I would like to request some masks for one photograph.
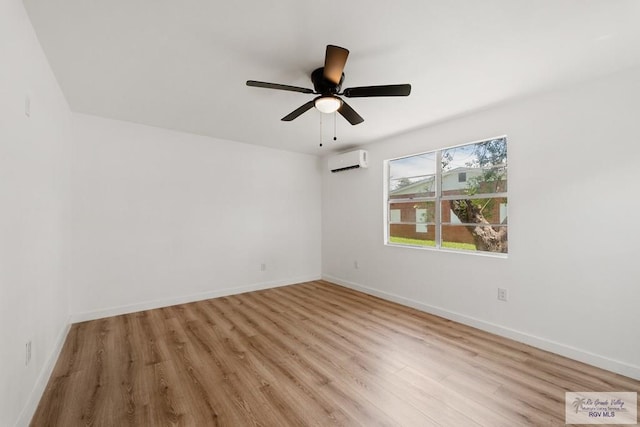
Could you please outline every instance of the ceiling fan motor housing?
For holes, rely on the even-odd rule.
[[[316,92],[322,95],[334,95],[339,93],[341,89],[341,86],[344,80],[344,73],[342,73],[340,81],[338,84],[335,84],[324,77],[324,67],[320,67],[313,71],[311,75],[311,79],[314,86],[315,92]]]

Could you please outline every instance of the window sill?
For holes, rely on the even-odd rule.
[[[386,242],[384,245],[390,247],[404,248],[427,251],[445,253],[465,254],[466,255],[480,256],[492,258],[507,259],[509,254],[502,253],[498,253],[479,251],[475,251],[457,250],[445,248],[439,248],[427,246],[407,245]]]

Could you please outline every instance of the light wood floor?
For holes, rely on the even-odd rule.
[[[580,363],[456,323],[322,281],[318,281],[74,324],[31,424],[35,426],[217,426],[397,425],[406,426],[564,426],[564,391],[640,391],[640,382]]]

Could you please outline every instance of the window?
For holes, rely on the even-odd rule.
[[[507,253],[508,246],[507,233],[508,229],[507,200],[507,140],[503,137],[386,161],[384,165],[388,168],[387,195],[387,243],[391,244],[466,251]]]
[[[428,226],[426,223],[427,213],[427,209],[423,208],[416,208],[416,232],[427,233],[428,231]]]
[[[391,209],[389,212],[389,220],[392,222],[401,222],[401,210],[399,209]]]

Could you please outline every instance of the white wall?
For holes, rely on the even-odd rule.
[[[0,2],[0,425],[27,424],[45,384],[67,330],[68,318],[68,300],[66,274],[69,192],[68,182],[70,145],[69,108],[55,80],[20,1],[13,0]],[[25,367],[25,345],[28,340],[32,340],[32,358],[29,365]],[[25,96],[30,97],[31,117],[25,115]]]
[[[72,244],[73,274],[71,294],[71,312],[75,321],[227,294],[320,278],[321,208],[321,176],[317,157],[188,134],[79,114],[73,114],[74,149],[73,157]]]
[[[325,278],[511,337],[640,379],[640,308],[640,242],[638,182],[640,150],[640,70],[636,69],[572,87],[521,100],[364,147],[369,150],[370,169],[323,175],[323,274]],[[382,163],[386,159],[435,149],[505,134],[509,137],[509,255],[507,259],[483,256],[384,246]],[[505,303],[497,300],[497,287],[508,288],[509,301]]]

